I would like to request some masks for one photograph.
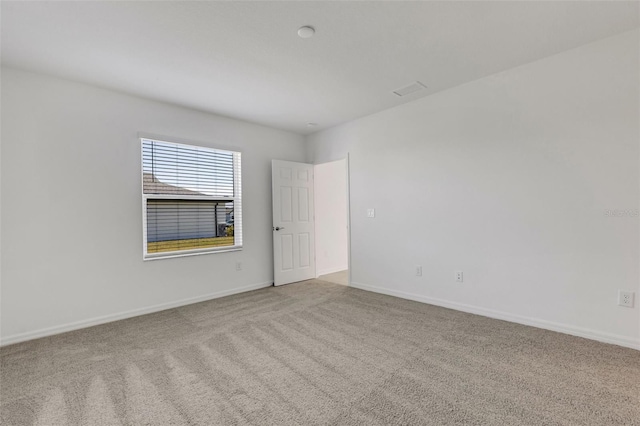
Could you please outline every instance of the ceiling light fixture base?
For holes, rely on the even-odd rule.
[[[297,34],[298,32],[299,37],[304,38],[312,38],[315,33],[315,29],[311,26],[303,26],[298,29]]]

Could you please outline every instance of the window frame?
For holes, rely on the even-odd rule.
[[[143,253],[143,261],[183,257],[219,253],[239,251],[243,250],[242,221],[242,152],[238,149],[213,147],[202,144],[170,138],[162,138],[139,135],[138,139],[140,146],[140,175],[142,202]],[[144,141],[151,141],[189,146],[197,148],[229,152],[233,155],[233,174],[234,178],[233,189],[234,197],[220,197],[201,195],[157,194],[145,194],[144,189]],[[220,202],[234,202],[234,244],[230,246],[198,248],[185,250],[170,251],[155,253],[148,253],[147,208],[148,200],[188,200]],[[235,154],[239,154],[236,162]],[[238,229],[239,235],[235,233]],[[235,225],[240,222],[240,226]]]

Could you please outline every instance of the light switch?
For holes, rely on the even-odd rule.
[[[369,209],[367,209],[367,217],[370,218],[374,218],[375,216],[375,209],[371,208]]]

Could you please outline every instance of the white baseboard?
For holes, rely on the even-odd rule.
[[[70,323],[3,337],[0,341],[0,346],[4,346],[35,339],[93,326],[160,311],[218,298],[254,290],[271,286],[274,282],[270,281],[217,292],[171,302],[164,303],[142,308],[88,319]]]
[[[507,321],[549,330],[580,337],[630,348],[640,350],[640,339],[635,339],[627,337],[550,321],[527,317],[455,302],[394,290],[384,288],[355,282],[351,282],[351,287],[373,292],[425,303],[483,316]]]
[[[316,273],[317,277],[316,278],[322,275],[325,275],[334,273],[346,270],[348,269],[348,266],[344,265],[346,266],[329,268],[321,270],[317,270]]]

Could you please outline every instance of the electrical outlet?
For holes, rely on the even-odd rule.
[[[416,276],[422,276],[422,266],[416,266]]]
[[[455,281],[458,282],[463,282],[463,272],[461,271],[455,271]]]
[[[634,292],[630,292],[619,290],[618,293],[618,305],[621,306],[626,307],[633,308],[634,304],[634,298],[635,294]]]
[[[367,217],[370,218],[375,218],[375,209],[371,208],[370,208],[368,209],[367,210]]]
[[[236,271],[241,271],[242,269],[242,262],[238,261],[236,261]]]

